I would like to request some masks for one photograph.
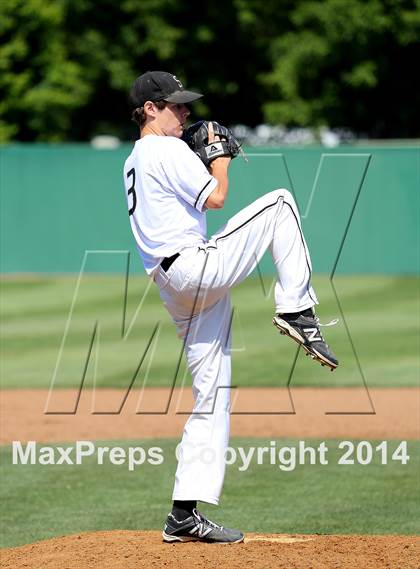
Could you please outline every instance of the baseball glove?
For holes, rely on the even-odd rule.
[[[182,138],[188,145],[198,156],[207,168],[214,159],[223,156],[229,156],[234,159],[241,151],[241,146],[229,129],[212,120],[214,136],[219,136],[221,140],[216,140],[210,144],[208,141],[208,129],[209,121],[202,120],[197,122],[184,131]]]

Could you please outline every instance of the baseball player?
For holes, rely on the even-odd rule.
[[[197,540],[236,543],[244,540],[243,533],[212,522],[197,510],[197,501],[218,505],[225,472],[225,451],[228,444],[231,371],[230,338],[231,309],[229,289],[239,283],[251,273],[267,249],[271,254],[278,277],[275,287],[275,314],[273,322],[280,331],[294,340],[315,360],[333,370],[339,363],[323,338],[313,308],[318,301],[310,283],[311,264],[296,205],[291,193],[285,189],[277,189],[261,197],[234,216],[208,240],[206,233],[206,210],[222,208],[228,192],[228,169],[231,159],[239,153],[239,145],[229,130],[216,123],[199,122],[186,130],[186,122],[190,113],[186,105],[200,98],[201,94],[186,90],[176,76],[166,72],[154,71],[139,76],[132,86],[133,118],[140,126],[140,136],[124,165],[124,181],[131,227],[146,272],[154,281],[183,341],[185,355],[193,381],[194,409],[185,426],[180,447],[173,494],[173,506],[164,526],[163,539],[168,542]]]

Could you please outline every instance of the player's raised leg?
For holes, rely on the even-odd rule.
[[[338,361],[326,343],[320,331],[319,322],[312,307],[319,302],[311,285],[311,264],[309,252],[302,232],[298,210],[292,194],[283,188],[266,194],[242,210],[228,221],[226,225],[211,238],[206,247],[205,267],[204,276],[198,267],[194,277],[200,290],[198,309],[215,301],[231,287],[239,283],[253,271],[267,249],[270,250],[277,273],[277,281],[275,287],[275,316],[273,322],[280,331],[297,342],[317,361],[333,369],[337,367]]]

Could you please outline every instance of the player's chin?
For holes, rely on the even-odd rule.
[[[183,129],[181,128],[176,128],[178,129],[172,129],[168,134],[169,136],[178,137],[176,138],[181,138],[183,134]]]
[[[176,136],[181,137],[182,137],[184,130],[184,126],[182,125],[180,125],[177,130],[177,132]]]

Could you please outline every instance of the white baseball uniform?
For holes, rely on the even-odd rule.
[[[136,143],[124,166],[124,179],[132,230],[147,273],[152,277],[184,343],[184,349],[193,382],[194,408],[184,428],[173,494],[173,500],[196,500],[218,504],[225,472],[224,453],[228,443],[231,372],[230,338],[231,310],[229,290],[250,274],[268,248],[271,254],[278,276],[274,291],[276,312],[299,312],[318,303],[310,283],[311,262],[301,228],[298,210],[290,191],[278,189],[264,195],[236,214],[208,240],[206,234],[206,200],[218,184],[200,160],[182,140],[172,137],[147,135]],[[162,259],[180,254],[165,272],[161,265]]]

